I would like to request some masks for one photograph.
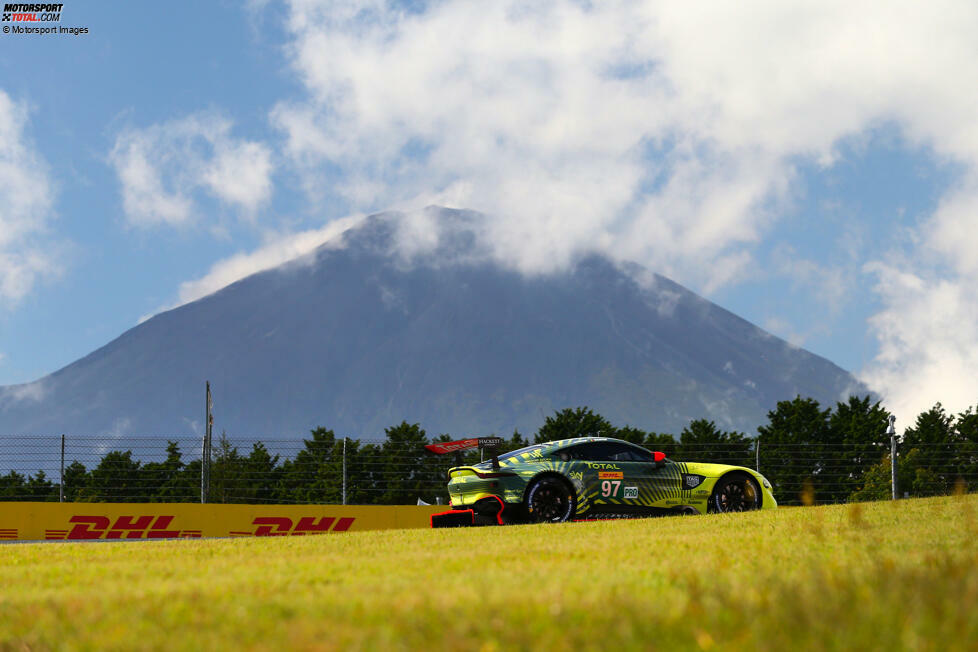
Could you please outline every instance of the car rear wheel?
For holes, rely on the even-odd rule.
[[[569,520],[576,511],[576,498],[572,489],[562,480],[553,476],[546,476],[533,482],[527,491],[526,506],[528,518],[532,522],[563,522]]]
[[[710,512],[736,512],[756,510],[761,508],[762,496],[758,483],[746,473],[736,472],[722,477],[715,487],[710,502]]]

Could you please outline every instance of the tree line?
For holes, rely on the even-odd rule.
[[[533,436],[533,444],[578,436],[603,436],[621,438],[667,454],[670,459],[757,467],[775,486],[775,494],[782,504],[882,499],[890,495],[889,439],[886,432],[889,412],[869,397],[854,397],[825,409],[815,399],[799,397],[778,403],[754,437],[719,428],[713,420],[693,420],[677,435],[642,430],[628,425],[617,427],[585,406],[554,412]],[[283,458],[258,441],[245,453],[223,435],[214,447],[207,501],[215,503],[340,503],[343,499],[344,458],[347,504],[412,504],[420,498],[432,503],[445,495],[446,471],[451,466],[479,462],[481,452],[469,451],[460,460],[427,454],[425,444],[459,439],[446,433],[430,439],[420,425],[404,422],[386,429],[383,443],[368,443],[341,437],[323,427],[312,430],[295,456]],[[901,493],[916,496],[944,494],[978,485],[978,406],[956,415],[948,414],[939,403],[921,415],[904,431],[898,459],[898,480]],[[201,460],[184,461],[178,442],[169,440],[164,461],[143,463],[129,450],[109,451],[90,469],[76,460],[65,467],[63,488],[66,501],[155,502],[199,502]],[[60,486],[41,471],[29,476],[12,471],[0,477],[0,500],[59,500]],[[502,453],[529,445],[530,441],[516,430],[497,450]]]

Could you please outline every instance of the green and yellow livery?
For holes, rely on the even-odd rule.
[[[777,504],[768,479],[750,468],[717,464],[677,462],[666,459],[665,455],[622,440],[599,437],[584,437],[532,445],[475,465],[454,467],[449,470],[448,489],[452,510],[432,517],[432,527],[523,522],[555,522],[603,518],[622,518],[669,514],[698,514],[775,508]],[[480,440],[471,439],[428,447],[436,452],[452,452],[479,445]]]

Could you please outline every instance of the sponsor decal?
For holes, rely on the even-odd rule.
[[[705,480],[705,476],[694,474],[683,474],[683,489],[692,489],[697,487]]]
[[[202,530],[175,527],[173,515],[151,515],[124,515],[114,519],[100,515],[77,515],[69,517],[69,529],[45,529],[45,540],[60,540],[198,538],[202,536]],[[258,517],[253,519],[251,531],[228,531],[229,536],[297,536],[348,531],[355,519],[351,517],[340,518],[325,516],[320,518],[312,517],[302,517],[295,520],[284,517]],[[0,538],[16,538],[16,530],[0,530]],[[3,536],[10,531],[14,536]]]
[[[583,472],[573,472],[568,474],[570,479],[573,480],[583,481]]]
[[[620,470],[620,466],[612,463],[589,462],[585,462],[589,469],[603,469]]]
[[[200,538],[201,530],[178,529],[170,527],[175,516],[169,515],[123,515],[115,519],[105,516],[76,515],[69,518],[70,529],[45,529],[45,540],[126,539],[181,538]]]
[[[300,536],[310,534],[324,534],[328,532],[346,532],[356,519],[352,517],[322,517],[318,520],[314,517],[301,517],[296,524],[292,519],[285,517],[257,517],[251,522],[255,529],[248,531],[230,531],[228,535],[235,536]]]
[[[623,498],[628,499],[637,499],[639,491],[637,486],[625,486],[623,492]]]
[[[598,480],[623,480],[623,472],[619,471],[600,471],[598,475]]]
[[[694,492],[694,495],[699,496],[705,496],[709,494],[710,493],[706,490],[698,490]]]

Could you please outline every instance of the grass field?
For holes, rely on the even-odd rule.
[[[283,648],[314,649],[713,649],[978,649],[978,495],[869,504],[784,509],[763,513],[501,528],[384,531],[310,537],[83,544],[32,544],[0,546],[0,649]]]

